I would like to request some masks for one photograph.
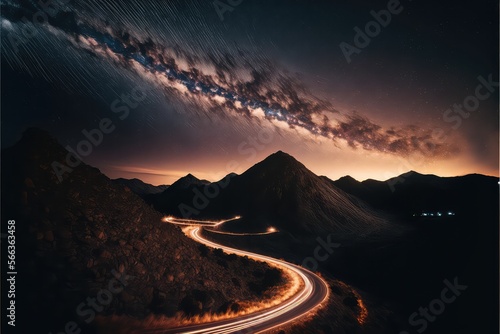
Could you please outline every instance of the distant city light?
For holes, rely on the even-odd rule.
[[[445,213],[443,213],[439,211],[440,212],[423,212],[416,214],[414,212],[413,216],[428,217],[436,217],[451,216],[455,216],[456,214],[452,211],[448,211]]]
[[[273,233],[277,231],[276,228],[272,227],[269,227],[267,231],[270,233]]]

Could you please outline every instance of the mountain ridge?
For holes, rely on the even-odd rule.
[[[135,193],[140,196],[143,197],[150,194],[154,194],[162,192],[167,189],[170,185],[161,185],[155,186],[151,184],[145,182],[137,178],[130,179],[120,178],[111,180],[114,182],[126,186]]]
[[[152,195],[147,198],[157,210],[180,217],[185,213],[179,207],[188,207],[193,208],[192,212],[197,212],[206,217],[243,215],[247,221],[252,220],[260,225],[271,224],[293,233],[319,234],[333,231],[339,235],[348,235],[357,237],[390,228],[385,219],[355,198],[313,173],[303,164],[290,155],[278,150],[239,175],[233,175],[225,184],[221,181],[178,191],[171,187],[160,195]],[[207,199],[201,209],[196,207],[196,200],[201,198],[208,188],[217,189],[217,195]]]

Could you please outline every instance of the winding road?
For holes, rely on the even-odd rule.
[[[329,291],[327,283],[321,278],[312,272],[299,266],[282,260],[225,246],[206,239],[201,235],[201,228],[220,225],[222,222],[197,221],[190,221],[168,217],[165,222],[187,226],[182,230],[191,238],[200,243],[213,248],[220,248],[227,253],[248,257],[284,269],[302,281],[301,288],[295,295],[280,304],[270,308],[240,317],[207,323],[190,325],[178,328],[168,329],[156,329],[145,332],[159,334],[231,334],[262,333],[290,323],[308,314],[313,311],[328,299]],[[241,218],[237,217],[223,222]]]

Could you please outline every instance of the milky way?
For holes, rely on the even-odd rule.
[[[190,43],[183,41],[194,33],[190,31],[174,32],[186,18],[176,17],[176,6],[182,5],[163,2],[150,2],[147,9],[138,2],[132,1],[126,4],[106,1],[80,3],[64,1],[53,2],[55,11],[43,23],[23,21],[23,17],[30,18],[43,10],[36,1],[12,2],[2,0],[2,29],[8,34],[2,38],[2,48],[7,51],[6,59],[14,66],[35,67],[40,66],[39,47],[30,47],[28,40],[18,52],[15,38],[22,38],[22,30],[29,26],[41,32],[38,38],[66,40],[73,51],[111,62],[115,68],[129,71],[146,79],[168,92],[197,105],[197,109],[209,114],[233,115],[255,122],[268,121],[276,125],[285,125],[292,129],[301,129],[313,137],[346,143],[351,147],[404,156],[419,152],[428,156],[444,156],[457,149],[439,140],[430,130],[409,125],[397,128],[386,128],[357,113],[341,113],[329,102],[316,97],[292,74],[265,56],[225,42],[209,29],[210,22],[198,14],[204,10],[194,5],[185,5],[193,15],[194,26],[202,27]]]

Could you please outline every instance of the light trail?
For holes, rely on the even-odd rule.
[[[223,320],[210,323],[190,325],[179,328],[163,330],[154,330],[148,331],[145,333],[154,333],[201,334],[224,334],[237,333],[243,330],[250,330],[254,333],[261,333],[290,323],[314,311],[328,299],[329,295],[329,288],[327,283],[320,277],[308,270],[293,264],[267,256],[254,253],[225,246],[206,239],[201,235],[201,229],[206,225],[210,225],[208,221],[198,221],[192,226],[185,227],[183,230],[186,235],[196,241],[209,247],[216,248],[221,248],[224,252],[241,256],[246,256],[252,259],[268,263],[270,265],[281,269],[292,275],[294,280],[299,280],[302,288],[294,295],[278,305],[243,316],[236,318]],[[169,220],[170,223],[176,224],[177,219],[172,217]],[[187,223],[183,220],[179,221],[183,224]],[[220,222],[210,222],[217,225]],[[269,231],[265,233],[275,233]]]
[[[230,232],[220,231],[213,228],[207,229],[209,228],[205,228],[205,232],[206,231],[213,233],[225,235],[240,236],[256,236],[273,234],[278,232],[278,230],[277,229],[273,227],[269,227],[266,231],[267,232],[246,233],[242,233]],[[218,226],[217,224],[216,227]]]
[[[232,218],[224,220],[218,221],[210,221],[202,220],[188,219],[176,218],[171,216],[167,216],[162,218],[162,221],[177,225],[186,226],[205,226],[214,227],[219,226],[227,222],[237,220],[241,218],[241,216],[236,216]]]

